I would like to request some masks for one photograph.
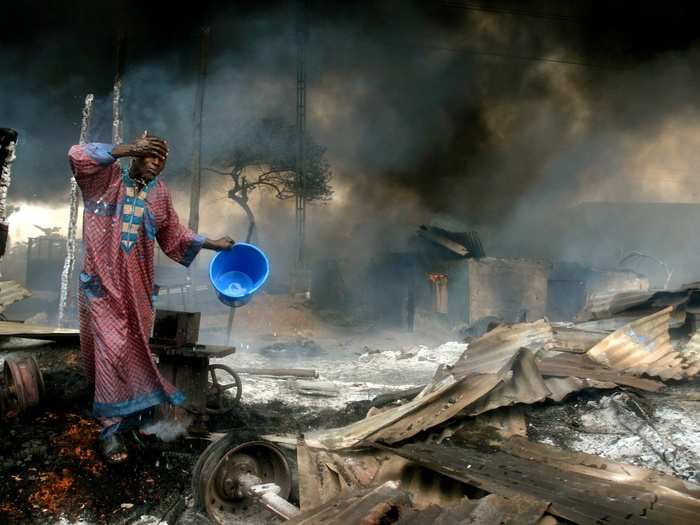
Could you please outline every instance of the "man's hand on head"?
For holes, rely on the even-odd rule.
[[[203,245],[203,248],[218,251],[228,250],[228,249],[232,248],[235,243],[232,238],[228,236],[223,237],[215,240],[210,239],[206,239]]]
[[[168,147],[166,142],[162,139],[144,134],[131,143],[127,144],[122,144],[114,146],[111,153],[113,157],[117,158],[124,157],[155,157],[165,161],[168,155]]]

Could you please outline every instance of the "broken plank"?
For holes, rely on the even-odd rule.
[[[317,370],[311,369],[272,368],[237,368],[234,370],[238,373],[263,376],[296,377],[318,378],[319,375]]]
[[[543,462],[540,457],[519,456],[503,446],[503,442],[489,441],[481,434],[468,441],[444,442],[440,444],[414,443],[396,447],[373,444],[379,448],[390,451],[445,475],[502,496],[511,497],[521,494],[551,502],[550,513],[580,524],[591,525],[603,522],[611,524],[650,523],[695,525],[700,508],[700,500],[690,494],[690,490],[672,490],[666,486],[645,481],[654,477],[652,472],[640,480],[638,468],[635,475],[624,475],[625,465],[610,472],[585,465],[572,466],[566,462]]]
[[[73,341],[78,342],[80,331],[75,329],[62,328],[44,325],[38,325],[9,321],[0,321],[0,336],[50,340]]]
[[[463,257],[466,257],[469,253],[468,249],[462,245],[450,239],[445,236],[430,230],[422,226],[418,231],[418,234],[422,237],[441,246],[454,253]]]

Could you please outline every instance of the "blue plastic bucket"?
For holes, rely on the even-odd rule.
[[[209,268],[209,274],[210,280],[219,300],[228,306],[237,307],[245,305],[256,292],[260,289],[267,279],[269,274],[269,262],[265,253],[255,246],[247,243],[237,243],[229,250],[219,252],[212,258]]]

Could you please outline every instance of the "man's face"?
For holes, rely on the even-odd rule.
[[[145,182],[149,182],[156,178],[161,173],[165,166],[165,161],[157,157],[142,157],[134,159],[134,166],[138,174]]]

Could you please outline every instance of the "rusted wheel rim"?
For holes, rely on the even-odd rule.
[[[44,381],[37,363],[34,357],[10,357],[4,361],[4,381],[11,398],[14,398],[15,408],[19,413],[31,407],[38,406],[44,393]]]
[[[208,384],[208,399],[206,412],[210,414],[223,414],[231,411],[240,399],[242,392],[242,385],[240,377],[235,371],[226,365],[218,364],[211,364],[208,369],[210,381]],[[216,374],[217,370],[222,371],[230,376],[230,380],[225,383],[221,382]],[[227,405],[225,393],[232,393],[232,399]],[[215,403],[209,403],[209,398],[216,399]]]
[[[260,478],[263,483],[274,483],[280,487],[279,496],[287,499],[291,493],[292,483],[291,471],[287,460],[282,451],[273,444],[262,441],[253,441],[235,447],[228,451],[217,461],[209,461],[204,465],[200,474],[201,493],[204,499],[202,505],[211,519],[216,523],[223,524],[227,522],[227,515],[233,514],[238,510],[245,510],[254,503],[247,497],[242,494],[237,482],[237,476],[246,473],[252,474]]]

